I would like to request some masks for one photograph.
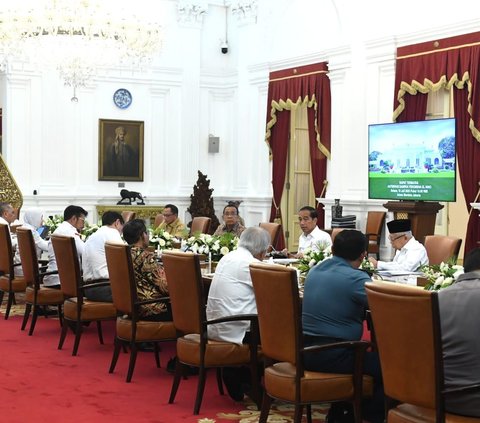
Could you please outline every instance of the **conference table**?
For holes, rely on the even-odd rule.
[[[215,272],[216,262],[213,269],[208,267],[208,262],[202,262],[200,263],[202,271],[202,279],[204,287],[204,295],[207,300],[209,291]],[[298,259],[268,259],[263,261],[266,264],[276,264],[294,267],[295,263],[299,261]],[[297,269],[297,274],[299,282],[299,290],[300,298],[303,298],[303,282],[304,278]]]

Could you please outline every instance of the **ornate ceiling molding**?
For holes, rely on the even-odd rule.
[[[236,16],[237,20],[242,23],[256,23],[258,8],[258,0],[234,0],[230,2],[230,7],[233,15]]]
[[[178,14],[178,22],[186,24],[202,24],[203,19],[203,15],[207,14],[208,8],[204,0],[178,0],[177,8]]]

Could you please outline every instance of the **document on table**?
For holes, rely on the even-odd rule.
[[[417,277],[425,275],[421,272],[411,272],[396,270],[389,270],[387,271],[378,271],[378,275],[387,280],[410,285],[417,285]]]

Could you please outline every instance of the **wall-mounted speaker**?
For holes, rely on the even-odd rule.
[[[209,135],[208,152],[211,153],[219,153],[219,144],[220,140],[219,137],[214,137],[216,136]]]

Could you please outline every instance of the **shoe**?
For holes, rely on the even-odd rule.
[[[222,381],[226,388],[229,395],[234,401],[239,402],[244,399],[244,392],[241,381],[240,382],[235,368],[224,367],[222,370]]]
[[[137,348],[139,351],[148,352],[154,352],[154,348],[153,343],[149,342],[142,342],[138,344]]]
[[[325,419],[325,423],[354,423],[355,421],[353,407],[350,403],[346,402],[339,402],[335,403],[332,403],[330,408]]]
[[[45,307],[41,306],[37,306],[37,316],[58,316],[58,310],[50,308],[46,306]]]

